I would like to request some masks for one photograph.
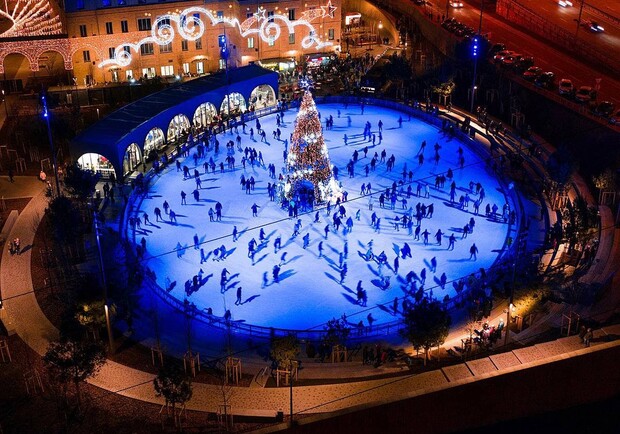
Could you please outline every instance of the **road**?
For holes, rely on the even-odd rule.
[[[532,55],[535,59],[535,63],[546,71],[554,72],[557,80],[564,78],[571,79],[576,87],[584,85],[596,87],[596,79],[601,79],[598,99],[599,101],[608,100],[615,103],[616,107],[620,107],[620,79],[599,72],[589,66],[558,50],[550,47],[547,43],[539,37],[530,35],[518,29],[512,27],[507,23],[499,19],[492,13],[483,13],[482,34],[489,33],[493,43],[505,43],[508,48],[525,55]],[[466,3],[465,8],[452,10],[449,15],[475,29],[479,27],[480,9]]]

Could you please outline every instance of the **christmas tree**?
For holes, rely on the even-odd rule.
[[[288,173],[289,173],[284,186],[284,194],[287,200],[293,199],[302,190],[313,189],[315,201],[319,203],[326,201],[340,194],[339,188],[333,177],[327,147],[324,141],[321,124],[316,106],[310,92],[306,90],[304,94],[296,120],[286,164]]]

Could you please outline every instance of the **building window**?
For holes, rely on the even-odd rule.
[[[204,74],[204,63],[201,61],[197,62],[196,63],[196,70],[197,74]]]
[[[271,47],[275,46],[275,38],[272,36],[270,36],[269,39],[268,46]]]
[[[122,20],[121,23],[121,29],[122,33],[128,33],[128,21],[126,20]]]
[[[201,38],[198,38],[195,42],[196,50],[202,50],[202,42]]]
[[[114,59],[115,57],[115,47],[111,47],[108,49],[109,53],[109,59]]]
[[[145,43],[140,46],[140,51],[141,55],[153,55],[154,53],[153,47],[153,43]]]
[[[142,76],[146,78],[153,78],[155,75],[155,69],[154,67],[151,67],[147,68],[142,68]]]
[[[142,18],[138,19],[138,30],[141,31],[150,31],[151,29],[151,19],[149,18]]]
[[[183,63],[182,65],[182,69],[184,74],[189,74],[190,72],[190,64],[188,63]]]
[[[110,7],[111,5],[111,0],[102,0],[102,6],[105,7]]]
[[[87,30],[87,26],[83,24],[79,26],[80,36],[83,37],[87,37],[88,35]]]
[[[88,50],[84,50],[86,51],[83,51],[83,56],[84,62],[90,62],[90,52]]]
[[[126,0],[118,0],[117,3],[119,6],[123,6],[126,5]]]
[[[132,78],[133,80],[133,71],[131,70],[127,70],[125,71],[126,77],[126,78],[129,82]]]
[[[273,21],[274,23],[274,11],[268,11],[267,14],[268,22],[272,23]]]
[[[172,44],[171,42],[164,45],[160,45],[160,53],[168,53],[172,52]]]
[[[217,11],[217,15],[216,13],[218,19],[220,19],[224,18],[224,14],[223,11]]]
[[[111,22],[106,22],[105,24],[106,30],[106,34],[113,34],[113,23]]]
[[[76,5],[76,9],[84,9],[84,0],[77,0]]]
[[[334,40],[335,38],[335,30],[333,29],[328,29],[328,39],[330,40]]]
[[[227,66],[226,61],[225,59],[221,59],[220,57],[219,62],[219,69],[222,70],[226,69]]]
[[[161,66],[161,75],[164,76],[170,76],[174,75],[174,69],[172,65],[168,65],[164,66]]]
[[[254,15],[254,13],[252,12],[247,12],[246,15],[246,19],[252,18]]]
[[[289,43],[290,44],[295,44],[295,33],[289,33],[289,39],[288,37]]]
[[[248,48],[250,48],[250,49],[255,47],[254,41],[255,42],[253,37],[249,37],[247,40],[248,44]]]
[[[293,8],[288,10],[288,19],[291,21],[295,21],[295,8],[294,10]]]
[[[162,19],[162,20],[158,22],[158,28],[162,28],[164,26],[170,26],[170,19],[168,18],[164,19]]]
[[[188,51],[188,41],[184,39],[182,40],[181,41],[181,45],[182,51]]]
[[[131,52],[131,50],[130,46],[126,45],[127,46],[123,46],[123,51],[128,54],[132,53]]]

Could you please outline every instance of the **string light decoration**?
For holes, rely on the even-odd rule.
[[[290,147],[287,157],[286,166],[288,175],[283,184],[282,190],[285,198],[289,200],[295,198],[301,189],[305,189],[309,183],[313,186],[315,202],[320,203],[340,197],[341,191],[333,176],[327,147],[324,141],[321,124],[316,106],[310,91],[306,87],[296,119]],[[306,86],[310,82],[306,81]]]
[[[311,21],[321,18],[334,18],[334,13],[337,8],[329,0],[326,6],[307,10],[302,13],[299,19],[291,21],[287,15],[275,13],[267,17],[266,9],[261,6],[252,16],[241,22],[237,18],[223,17],[218,17],[216,12],[200,7],[191,7],[178,12],[173,12],[159,16],[155,20],[152,26],[151,35],[142,39],[135,43],[125,42],[116,47],[114,58],[104,60],[97,65],[101,68],[110,65],[125,67],[131,63],[132,59],[131,51],[138,53],[142,45],[149,43],[165,46],[173,41],[177,31],[184,40],[195,41],[203,35],[209,22],[213,28],[223,24],[236,28],[244,39],[252,35],[257,35],[266,43],[271,43],[280,37],[283,28],[288,30],[288,34],[294,34],[296,26],[308,29],[308,34],[302,38],[301,45],[305,50],[314,46],[317,50],[334,44],[331,42],[322,40]],[[207,24],[201,19],[201,15],[206,17]],[[123,47],[130,47],[128,51]]]
[[[62,33],[62,23],[59,15],[49,0],[6,0],[0,3],[0,21],[5,20],[9,21],[10,25],[4,32],[0,33],[0,38],[20,37],[29,36],[48,36]]]

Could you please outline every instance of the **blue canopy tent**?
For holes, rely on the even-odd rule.
[[[159,128],[164,134],[164,141],[171,121],[176,115],[184,115],[191,121],[197,108],[204,103],[210,102],[219,110],[226,96],[234,92],[242,95],[245,101],[249,101],[253,90],[262,85],[269,85],[277,95],[278,87],[278,73],[254,64],[195,79],[153,94],[125,106],[89,127],[73,139],[71,147],[71,153],[75,160],[86,153],[98,154],[106,158],[113,166],[117,179],[123,179],[123,161],[126,151],[131,144],[136,144],[143,155],[146,136],[153,128]]]

